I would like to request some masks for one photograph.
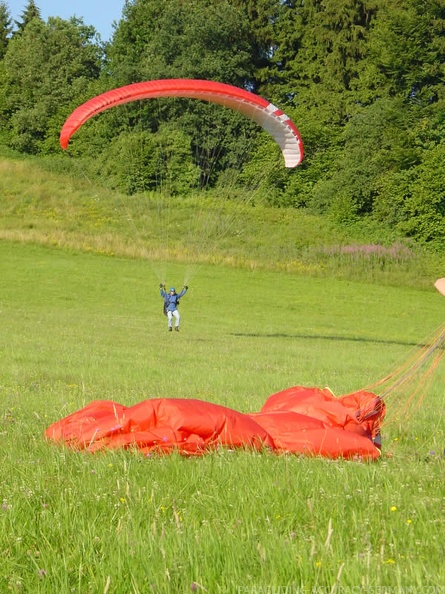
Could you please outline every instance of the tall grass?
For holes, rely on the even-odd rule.
[[[339,395],[372,383],[405,359],[412,350],[443,322],[444,299],[434,290],[292,274],[286,272],[203,264],[181,304],[181,333],[168,334],[154,271],[145,259],[109,256],[73,249],[2,240],[0,244],[1,277],[0,288],[0,452],[2,460],[0,526],[0,592],[108,593],[267,592],[421,592],[443,593],[445,582],[443,532],[445,528],[443,368],[439,368],[416,415],[386,425],[382,460],[372,464],[224,450],[199,458],[142,456],[136,452],[76,453],[46,442],[42,435],[49,424],[95,399],[112,399],[129,406],[147,397],[198,397],[248,412],[258,410],[269,394],[295,384],[327,386]],[[169,281],[178,285],[186,274],[186,264],[169,262]]]

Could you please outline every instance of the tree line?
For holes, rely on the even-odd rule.
[[[100,92],[133,82],[163,78],[194,78],[216,80],[242,87],[266,97],[289,115],[300,129],[305,148],[305,161],[294,171],[285,170],[272,141],[244,118],[235,118],[216,106],[183,100],[122,106],[117,114],[110,110],[84,129],[72,149],[103,182],[129,194],[150,189],[159,175],[159,162],[175,182],[174,192],[185,195],[199,177],[201,183],[216,188],[239,167],[238,185],[254,184],[261,178],[265,200],[276,206],[291,206],[324,214],[346,224],[368,219],[402,237],[409,238],[437,250],[443,249],[445,234],[445,26],[445,2],[434,0],[126,0],[110,41],[103,42],[94,28],[79,18],[42,20],[37,2],[29,0],[19,20],[12,22],[7,2],[0,0],[0,144],[28,155],[61,155],[57,137],[65,119],[75,107]],[[136,164],[128,158],[134,151],[135,137],[138,144]],[[182,147],[174,157],[172,146]],[[200,166],[194,158],[199,149]]]

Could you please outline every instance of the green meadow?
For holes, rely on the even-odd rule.
[[[389,397],[381,460],[372,463],[224,450],[191,459],[177,455],[147,457],[128,451],[88,454],[49,444],[43,437],[47,426],[96,399],[110,399],[128,406],[150,397],[200,398],[247,412],[258,411],[270,394],[294,385],[328,386],[337,396],[374,384],[411,357],[444,322],[445,300],[432,286],[437,277],[444,276],[443,261],[411,248],[406,251],[387,238],[387,250],[375,250],[377,229],[340,231],[312,216],[258,207],[238,213],[231,227],[208,252],[188,253],[180,241],[191,204],[176,208],[171,243],[161,246],[154,225],[143,224],[145,210],[135,200],[122,211],[123,199],[38,165],[5,159],[0,160],[0,452],[2,460],[0,526],[0,592],[55,593],[278,593],[445,593],[445,484],[444,362],[413,397],[413,405]],[[190,287],[181,304],[181,333],[168,333],[158,286],[161,279],[180,288],[186,280]],[[354,246],[346,254],[340,246]]]

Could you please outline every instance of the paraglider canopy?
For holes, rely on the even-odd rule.
[[[71,137],[88,119],[101,112],[118,105],[138,100],[161,97],[179,97],[199,99],[219,104],[239,112],[257,123],[271,135],[280,147],[284,157],[286,167],[293,168],[299,165],[304,155],[303,144],[298,129],[288,116],[267,100],[243,89],[230,85],[213,81],[184,79],[163,79],[136,83],[111,90],[95,97],[86,102],[73,111],[64,124],[60,134],[60,144],[63,149],[67,149]]]
[[[445,278],[441,278],[437,280],[434,285],[437,290],[443,295],[445,296]]]

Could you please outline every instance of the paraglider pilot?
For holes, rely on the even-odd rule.
[[[185,295],[188,289],[188,288],[185,284],[182,290],[178,295],[174,287],[170,288],[169,294],[165,290],[165,286],[161,283],[159,286],[160,290],[160,294],[164,301],[164,314],[167,315],[168,323],[168,331],[172,331],[172,318],[175,317],[175,331],[179,332],[180,315],[178,309],[179,299]]]

